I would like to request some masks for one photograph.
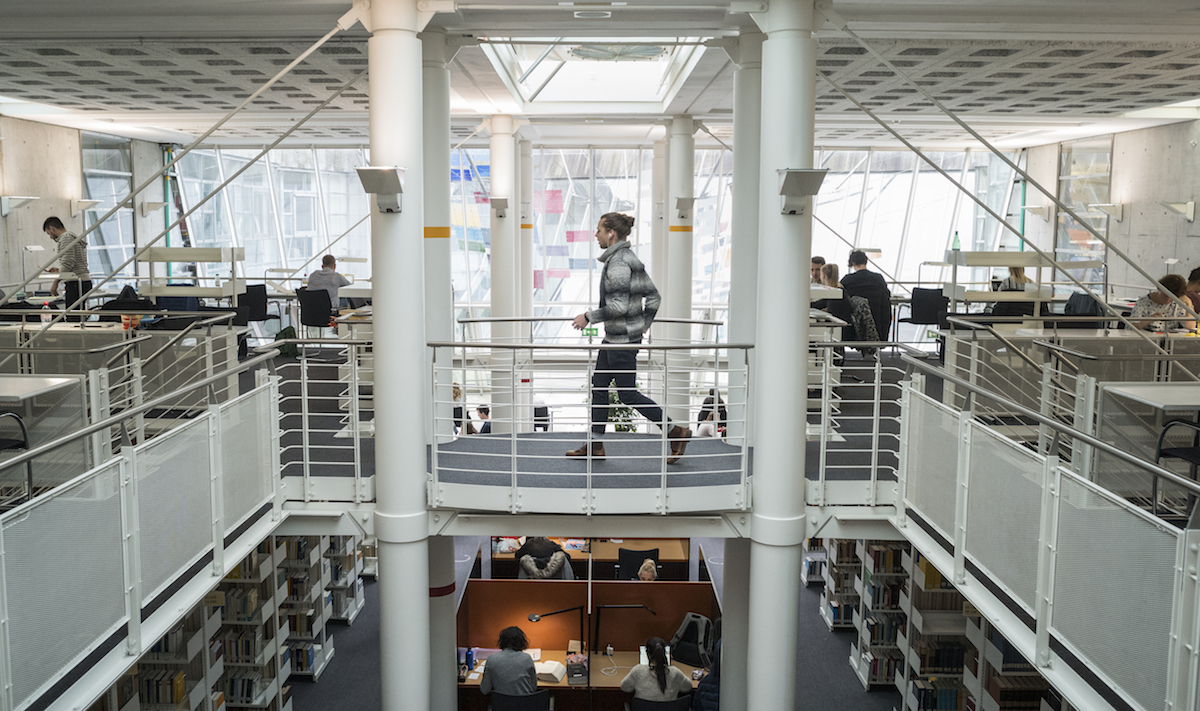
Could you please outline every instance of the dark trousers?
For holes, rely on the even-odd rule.
[[[670,420],[665,420],[663,411],[653,400],[636,390],[636,381],[637,349],[599,350],[592,382],[591,418],[593,435],[600,435],[604,433],[610,412],[609,395],[610,383],[615,382],[620,402],[633,408],[652,422],[663,427],[670,424]]]
[[[90,291],[93,287],[92,283],[89,279],[88,281],[68,281],[64,282],[64,299],[65,297],[64,309],[69,308],[79,300],[82,295]],[[86,309],[86,304],[81,304],[76,308],[81,309]],[[86,320],[86,316],[79,319],[70,319],[73,320]]]

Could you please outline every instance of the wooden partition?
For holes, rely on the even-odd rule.
[[[594,632],[596,604],[644,604],[657,614],[641,609],[605,609],[601,615],[601,627],[596,640],[601,650],[610,643],[618,652],[635,650],[650,636],[660,636],[669,641],[687,612],[697,612],[714,620],[721,615],[711,583],[614,581],[591,582],[591,604],[588,600],[588,581],[483,580],[471,579],[457,617],[458,646],[495,647],[500,630],[510,626],[520,626],[532,646],[547,649],[565,649],[568,640],[579,638],[579,612],[567,612],[530,623],[528,616],[581,605],[585,607],[586,638]]]

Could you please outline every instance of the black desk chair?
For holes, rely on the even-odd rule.
[[[553,711],[554,705],[549,690],[544,689],[527,696],[512,696],[494,692],[490,694],[492,711]]]
[[[1197,481],[1197,470],[1200,465],[1200,424],[1189,420],[1174,419],[1165,423],[1156,445],[1155,458],[1156,466],[1163,458],[1174,459],[1180,459],[1190,464],[1190,476],[1193,481]],[[1165,440],[1169,430],[1178,426],[1193,430],[1193,437],[1192,446],[1180,447],[1168,447],[1164,448]],[[1153,478],[1152,491],[1152,513],[1157,513],[1158,487],[1158,476]],[[1192,508],[1195,496],[1188,494],[1188,511]]]
[[[29,450],[29,440],[26,426],[22,418],[15,412],[0,413],[0,419],[11,418],[16,422],[20,432],[20,438],[0,437],[0,451],[19,449]],[[26,500],[32,500],[34,493],[32,459],[25,462],[27,481],[27,495]]]
[[[908,323],[916,325],[934,325],[940,327],[945,326],[950,299],[943,294],[942,289],[934,288],[912,288],[909,317],[898,319],[898,323]],[[944,359],[944,338],[938,337],[938,359]]]
[[[295,290],[299,301],[301,317],[301,323],[306,329],[311,327],[326,328],[330,326],[333,313],[333,308],[329,294],[325,289],[310,290],[306,287],[302,287]]]
[[[637,550],[618,548],[618,561],[615,567],[615,578],[621,580],[636,579],[642,563],[648,558],[655,561],[657,569],[661,569],[661,565],[658,565],[659,555],[659,549]]]
[[[632,701],[626,704],[627,711],[690,711],[692,704],[692,694],[686,694],[671,701],[651,701],[634,697]]]

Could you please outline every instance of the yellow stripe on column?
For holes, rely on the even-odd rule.
[[[424,228],[424,238],[449,238],[451,235],[451,229],[449,226],[441,227],[427,227]]]
[[[521,229],[533,229],[533,224],[529,223],[531,224],[522,223],[520,226]]]
[[[673,225],[669,227],[669,232],[693,232],[693,226],[689,225]]]

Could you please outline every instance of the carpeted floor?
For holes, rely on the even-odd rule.
[[[892,711],[900,706],[900,696],[892,686],[865,692],[847,661],[855,630],[831,633],[818,614],[820,584],[801,589],[801,609],[796,678],[797,690],[796,711]],[[365,585],[366,606],[350,628],[335,623],[330,627],[335,639],[335,655],[317,684],[292,677],[293,711],[374,711],[380,708],[379,609],[378,586],[368,578]]]

